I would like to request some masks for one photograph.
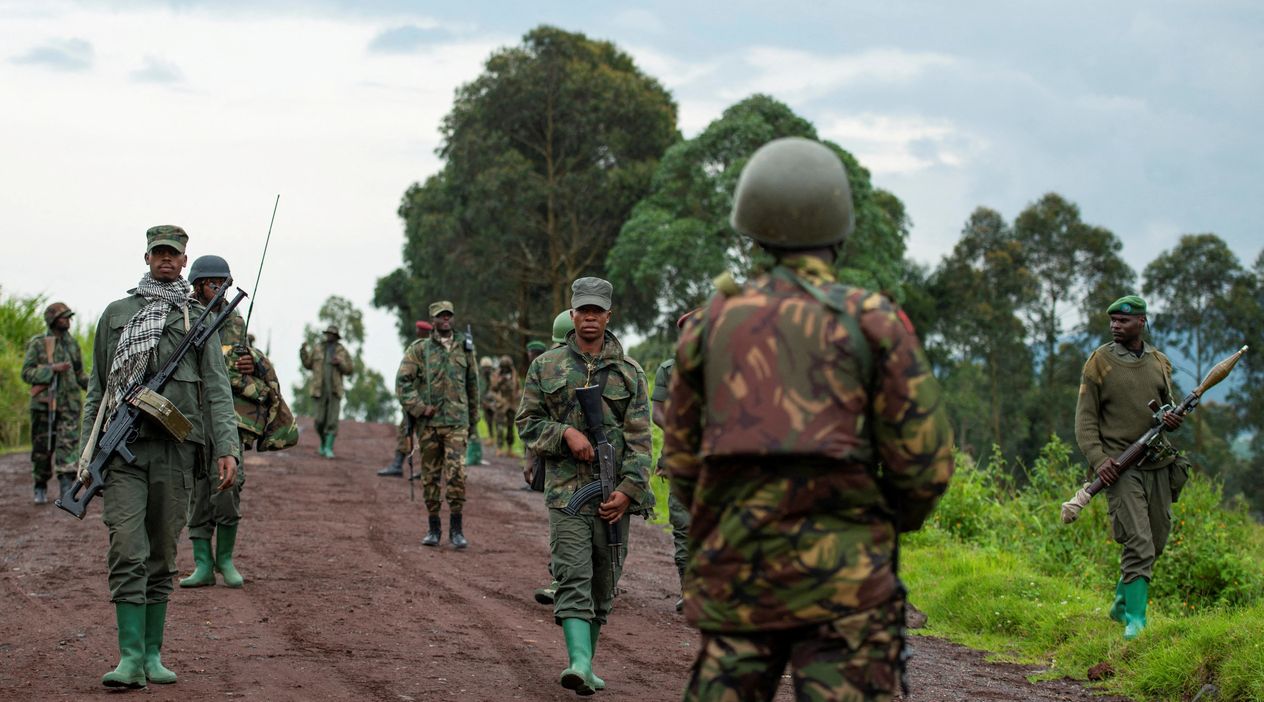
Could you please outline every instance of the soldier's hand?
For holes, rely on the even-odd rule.
[[[1097,467],[1096,472],[1098,476],[1108,486],[1112,485],[1118,480],[1120,473],[1118,463],[1112,458],[1108,458]]]
[[[231,456],[225,456],[218,459],[218,467],[219,483],[217,487],[217,491],[223,491],[234,485],[237,471],[237,462],[235,458]]]
[[[605,521],[612,523],[618,522],[623,516],[630,504],[630,498],[623,493],[616,490],[611,495],[609,500],[600,504],[598,508],[598,516]]]
[[[433,417],[437,412],[437,406],[433,405],[425,405],[423,409],[423,417]]]
[[[1174,431],[1180,428],[1183,424],[1184,416],[1175,413],[1171,411],[1166,411],[1162,417],[1162,422],[1166,431]]]
[[[54,372],[59,373],[68,371],[71,367],[71,364],[68,362],[59,362],[57,363],[51,364],[51,370]]]
[[[248,354],[238,355],[235,365],[236,370],[243,375],[252,375],[255,371],[255,366],[252,355]]]
[[[591,462],[595,456],[594,450],[586,435],[573,427],[567,427],[563,434],[563,438],[566,442],[570,451],[577,459],[587,462]]]

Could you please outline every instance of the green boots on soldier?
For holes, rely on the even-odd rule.
[[[575,618],[566,618],[561,621],[569,659],[569,665],[561,674],[560,683],[564,688],[575,691],[578,695],[585,696],[592,695],[596,690],[591,667],[593,651],[593,636],[591,623],[587,620]]]
[[[1125,610],[1124,583],[1121,576],[1117,583],[1115,593],[1115,597],[1109,612],[1109,617],[1114,621],[1121,623],[1125,622],[1124,614]]]
[[[330,433],[323,436],[321,446],[319,450],[320,455],[331,459],[335,457],[333,451],[333,446],[335,438],[334,434]]]
[[[214,566],[210,539],[191,538],[195,569],[190,576],[179,581],[180,588],[188,588],[215,585]]]
[[[441,518],[437,515],[430,515],[428,518],[428,532],[421,542],[423,546],[438,546],[441,540]]]
[[[220,573],[226,586],[232,588],[241,588],[243,584],[243,578],[236,569],[232,560],[238,525],[227,526],[218,524],[216,531],[215,570]]]
[[[602,625],[594,621],[590,623],[591,637],[591,650],[592,656],[590,661],[593,661],[593,666],[595,666],[595,658],[599,636]],[[604,680],[598,677],[594,670],[590,675],[593,689],[599,691],[605,689],[605,684]]]
[[[145,616],[144,651],[143,664],[144,674],[148,681],[157,684],[166,684],[175,683],[177,678],[176,674],[161,664],[160,654],[163,642],[167,606],[166,602],[148,604],[145,608]]]
[[[1124,640],[1134,640],[1147,625],[1146,617],[1148,601],[1148,589],[1149,581],[1143,577],[1139,577],[1131,582],[1123,584],[1124,600],[1124,621],[1125,625]]]
[[[102,684],[108,687],[146,688],[146,678],[143,661],[146,647],[146,604],[115,603],[120,660],[116,668],[102,677]]]

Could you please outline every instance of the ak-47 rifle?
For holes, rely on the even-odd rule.
[[[1196,408],[1205,392],[1225,379],[1244,353],[1249,349],[1244,345],[1239,351],[1221,361],[1209,371],[1198,387],[1194,388],[1177,406],[1167,405],[1160,406],[1153,398],[1147,405],[1154,414],[1154,424],[1144,435],[1135,441],[1115,460],[1120,474],[1143,461],[1164,430],[1162,416],[1168,411],[1183,417]],[[1077,492],[1071,500],[1062,504],[1061,517],[1063,522],[1069,524],[1077,519],[1081,511],[1097,493],[1104,489],[1105,483],[1101,477],[1097,477]]]
[[[562,511],[571,516],[577,516],[583,505],[599,496],[601,503],[607,502],[614,491],[616,472],[614,450],[604,431],[602,389],[599,384],[575,389],[575,395],[589,433],[593,440],[599,468],[599,478],[576,490],[571,499]],[[620,551],[622,540],[619,524],[606,522],[607,544],[610,553],[611,589],[615,586],[618,569],[621,565]]]
[[[81,520],[92,498],[105,487],[104,469],[116,455],[130,464],[137,458],[127,446],[137,439],[143,414],[159,423],[178,441],[183,442],[193,426],[175,406],[160,393],[185,356],[192,350],[200,350],[227,320],[246,293],[239,289],[233,299],[218,313],[212,312],[222,301],[233,280],[228,278],[202,312],[176,348],[155,374],[144,382],[134,382],[124,391],[122,400],[110,415],[107,427],[87,468],[89,478],[87,486],[77,478],[68,495],[61,495],[55,505]]]

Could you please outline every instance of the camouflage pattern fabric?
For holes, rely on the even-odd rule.
[[[353,357],[341,342],[327,342],[319,339],[310,350],[307,343],[300,347],[300,358],[303,368],[312,371],[308,388],[311,398],[321,398],[326,392],[326,385],[333,396],[340,399],[344,392],[344,379],[354,371]],[[334,344],[332,350],[328,349],[330,343]],[[331,361],[327,365],[327,358]]]
[[[63,409],[59,407],[54,413],[53,440],[53,453],[48,452],[48,412],[44,410],[31,411],[31,435],[32,447],[31,454],[33,483],[42,485],[48,481],[54,473],[73,475],[77,473],[76,462],[79,456],[79,428],[80,414],[78,409]]]
[[[568,336],[568,345],[547,351],[532,363],[516,418],[517,429],[524,443],[545,461],[545,505],[552,509],[564,508],[576,490],[599,477],[597,464],[577,461],[572,455],[562,435],[568,427],[584,430],[585,426],[581,410],[574,398],[574,389],[588,385],[606,368],[611,368],[604,390],[604,427],[619,466],[615,489],[630,497],[629,514],[643,514],[653,506],[652,495],[647,485],[652,455],[649,406],[644,372],[636,361],[624,355],[623,349],[613,334],[607,332],[602,350],[595,358],[581,352],[573,331]],[[596,514],[595,500],[582,507],[581,514]]]
[[[686,618],[703,631],[731,633],[786,629],[835,620],[883,605],[898,589],[892,561],[897,532],[918,529],[948,484],[953,468],[952,437],[938,384],[920,344],[901,310],[881,295],[835,284],[827,264],[816,258],[798,256],[729,295],[720,293],[686,323],[678,346],[670,393],[664,449],[673,492],[691,512],[690,559],[684,590]]]
[[[52,359],[48,357],[44,333],[34,336],[27,343],[21,374],[22,380],[31,386],[29,406],[32,411],[47,410],[54,373],[50,366],[56,363],[69,362],[72,368],[59,374],[56,402],[56,406],[78,414],[82,407],[83,391],[88,388],[89,378],[85,371],[80,346],[70,332],[59,335],[54,335]]]
[[[437,335],[430,338],[414,341],[406,350],[397,371],[396,380],[396,396],[404,410],[429,427],[459,427],[465,430],[478,425],[478,372],[474,352],[465,350],[461,340],[453,337],[447,345]],[[427,418],[420,417],[422,406],[429,404],[436,407],[436,414]]]
[[[785,667],[789,664],[796,702],[886,702],[893,699],[899,687],[900,669],[902,603],[892,602],[877,608],[828,622],[795,629],[749,635],[704,633],[699,654],[693,666],[683,699],[687,702],[736,702],[744,700],[770,700],[774,698]]]
[[[402,454],[408,454],[411,450],[411,442],[408,433],[407,418],[402,418],[397,425],[397,439],[396,452]]]
[[[296,445],[298,440],[297,424],[289,407],[285,400],[272,362],[256,347],[244,345],[245,321],[239,313],[235,313],[221,329],[221,346],[234,399],[234,408],[243,449],[279,450]],[[250,375],[242,374],[236,367],[239,347],[248,348],[256,369]]]
[[[521,388],[519,379],[515,369],[498,369],[491,375],[491,385],[488,393],[492,399],[492,405],[498,431],[493,431],[492,438],[497,447],[512,448],[514,436],[513,422],[517,407]]]
[[[446,495],[451,514],[461,513],[466,499],[466,478],[465,451],[468,434],[466,427],[437,426],[427,426],[420,429],[418,439],[421,478],[423,483],[423,498],[429,515],[440,514],[446,481]]]

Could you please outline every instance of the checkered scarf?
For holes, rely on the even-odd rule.
[[[167,316],[173,308],[187,308],[193,288],[183,277],[168,283],[159,282],[146,272],[134,292],[144,298],[148,303],[128,321],[122,331],[109,371],[105,396],[111,407],[117,406],[122,400],[124,391],[134,382],[140,380],[157,348]]]

